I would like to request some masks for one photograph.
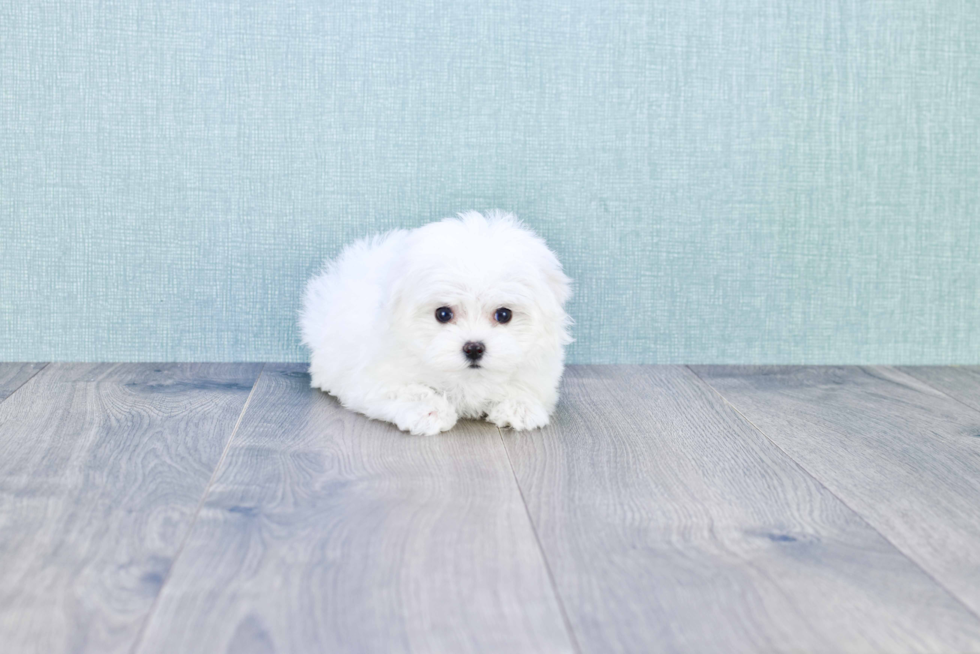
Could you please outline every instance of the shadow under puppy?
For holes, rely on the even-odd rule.
[[[571,321],[563,309],[570,294],[570,283],[557,258],[542,240],[510,214],[469,212],[412,230],[396,230],[351,244],[307,284],[300,321],[304,343],[311,349],[311,384],[337,397],[344,406],[372,418],[391,422],[404,431],[427,436],[451,429],[459,418],[485,418],[501,427],[523,430],[545,426],[556,404]]]

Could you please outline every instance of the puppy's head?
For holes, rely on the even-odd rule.
[[[468,376],[507,374],[539,357],[552,356],[571,340],[568,334],[569,320],[563,308],[570,294],[570,284],[554,254],[539,237],[521,225],[513,215],[493,212],[484,216],[474,211],[411,231],[399,264],[394,267],[389,307],[396,347],[426,369],[422,372]]]

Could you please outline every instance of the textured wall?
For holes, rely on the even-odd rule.
[[[980,362],[980,4],[973,0],[779,1],[737,0],[446,2],[0,0],[0,359],[168,360],[302,359],[294,320],[304,279],[349,239],[393,226],[412,226],[468,208],[514,210],[548,238],[576,280],[574,362]]]

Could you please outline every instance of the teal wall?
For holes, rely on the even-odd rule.
[[[779,1],[735,0],[365,2],[110,0],[0,0],[0,360],[301,360],[295,317],[304,279],[348,240],[386,228],[416,225],[467,209],[512,209],[547,237],[576,282],[574,362],[815,362],[980,363],[980,4],[974,0]]]

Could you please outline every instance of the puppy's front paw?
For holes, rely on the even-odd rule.
[[[425,400],[405,403],[397,413],[395,423],[399,429],[409,432],[414,435],[434,435],[451,429],[457,421],[457,414],[453,406],[443,397],[434,394]]]
[[[500,427],[509,427],[515,430],[528,430],[538,428],[548,424],[549,414],[543,405],[535,401],[527,401],[515,399],[507,399],[494,406],[488,414],[486,419]]]

